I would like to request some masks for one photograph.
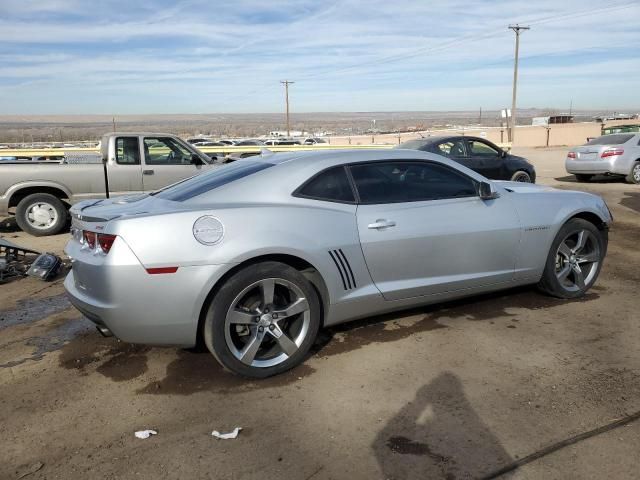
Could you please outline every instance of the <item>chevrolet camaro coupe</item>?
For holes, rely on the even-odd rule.
[[[456,162],[432,153],[398,149],[271,154],[267,152],[209,171],[150,194],[79,202],[72,207],[72,237],[65,248],[73,266],[64,283],[72,303],[106,335],[114,335],[126,342],[190,347],[203,342],[225,369],[249,377],[265,377],[282,372],[304,361],[320,328],[368,316],[526,284],[537,284],[540,290],[563,299],[582,296],[596,282],[607,248],[607,229],[613,217],[599,196],[524,183],[491,181]]]

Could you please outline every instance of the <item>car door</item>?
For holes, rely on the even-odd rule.
[[[192,164],[192,157],[193,153],[174,139],[170,137],[143,137],[144,164],[142,171],[143,185],[145,191],[152,191],[157,190],[183,179],[190,177],[199,173],[206,169],[207,165],[196,165]]]
[[[487,142],[477,139],[466,139],[467,153],[470,159],[470,168],[486,177],[490,179],[503,179],[503,164],[504,160],[501,149]]]
[[[121,136],[114,139],[115,155],[109,162],[107,173],[109,181],[109,190],[111,195],[119,195],[129,193],[141,192],[143,188],[139,136]]]
[[[517,247],[520,240],[520,224],[515,210],[506,196],[490,200],[481,200],[477,193],[477,182],[453,168],[435,162],[421,161],[386,161],[351,165],[350,171],[358,193],[357,221],[361,244],[367,265],[375,284],[388,301],[460,290],[471,290],[488,285],[508,282],[513,279]]]

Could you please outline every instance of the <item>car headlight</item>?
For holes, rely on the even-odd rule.
[[[223,239],[224,233],[224,226],[218,219],[212,216],[202,216],[196,220],[193,226],[193,234],[197,241],[205,245],[214,245],[218,243]]]

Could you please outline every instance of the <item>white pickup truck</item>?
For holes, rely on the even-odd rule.
[[[68,223],[68,209],[70,205],[81,200],[156,190],[221,164],[174,135],[153,133],[111,133],[102,137],[100,153],[78,156],[69,155],[60,161],[26,162],[0,162],[0,218],[15,214],[18,226],[24,231],[36,236],[52,235],[61,232]]]

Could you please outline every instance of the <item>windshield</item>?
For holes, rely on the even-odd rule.
[[[631,134],[615,134],[611,135],[605,135],[594,139],[588,142],[587,145],[619,145],[625,143],[631,139],[635,135]]]
[[[213,170],[190,178],[159,191],[153,195],[163,199],[180,202],[185,201],[252,174],[273,166],[271,163],[250,161],[237,161],[237,162],[219,167]]]

